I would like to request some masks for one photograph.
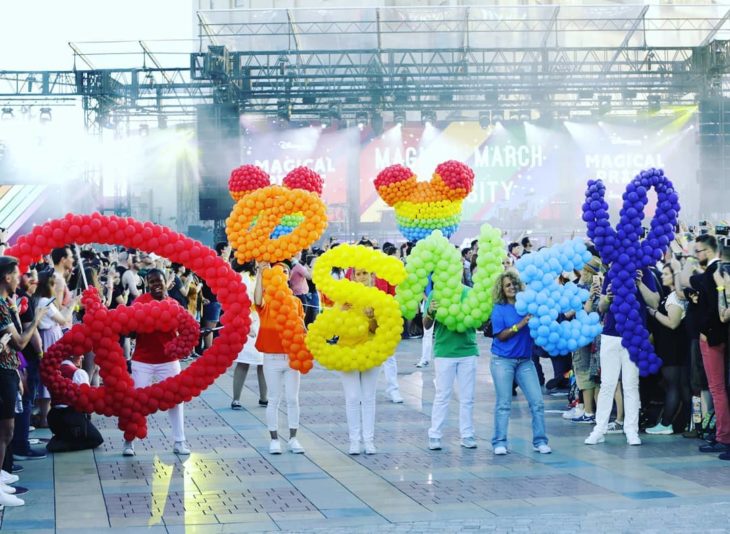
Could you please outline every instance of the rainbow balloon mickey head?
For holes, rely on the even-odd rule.
[[[471,192],[474,182],[474,172],[466,165],[453,159],[438,165],[430,182],[419,182],[411,169],[401,165],[392,165],[380,172],[374,182],[379,195],[389,205],[395,208],[398,227],[402,234],[411,241],[417,241],[426,237],[435,230],[439,230],[448,238],[455,232],[461,219],[462,201]]]
[[[252,191],[264,188],[271,185],[270,176],[258,166],[247,164],[234,169],[231,173],[229,180],[229,193],[236,202]],[[308,168],[302,166],[294,169],[285,176],[282,185],[290,189],[301,189],[316,193],[320,197],[323,190],[323,180],[320,175]],[[303,214],[291,214],[283,217],[270,236],[272,240],[291,233],[304,219]]]

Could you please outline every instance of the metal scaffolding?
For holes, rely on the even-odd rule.
[[[82,99],[88,127],[110,127],[119,122],[155,117],[159,120],[192,121],[196,105],[214,103],[235,104],[241,112],[310,120],[333,114],[350,120],[361,114],[419,111],[476,118],[478,112],[537,112],[557,114],[579,110],[646,109],[648,100],[666,105],[695,103],[698,99],[723,95],[723,77],[727,68],[730,11],[719,6],[554,6],[244,10],[199,11],[197,41],[176,44],[172,52],[168,42],[71,43],[75,68],[67,71],[0,71],[0,104],[25,105],[47,99]]]

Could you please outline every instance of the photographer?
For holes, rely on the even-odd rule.
[[[311,302],[311,295],[308,282],[312,279],[312,272],[310,267],[306,263],[302,261],[303,257],[307,260],[308,256],[303,255],[307,251],[300,251],[292,259],[291,264],[292,264],[289,282],[290,287],[294,295],[301,301],[305,311],[305,324],[309,324],[314,320],[311,316],[310,310]],[[306,314],[310,314],[310,321],[307,321]]]
[[[719,295],[725,296],[724,286],[718,284],[714,274],[720,269],[717,239],[713,235],[703,234],[695,239],[695,254],[704,272],[692,275],[689,279],[690,286],[699,293],[698,318],[700,329],[700,349],[715,409],[716,423],[715,441],[701,446],[699,452],[720,453],[730,453],[730,410],[726,388],[725,365],[725,351],[727,340],[727,326],[721,322],[719,311]]]

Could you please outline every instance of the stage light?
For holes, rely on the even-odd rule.
[[[14,113],[12,108],[10,107],[3,107],[1,116],[0,116],[2,120],[9,120],[14,118]]]
[[[39,121],[42,123],[47,123],[52,121],[52,112],[50,107],[42,107],[41,109],[40,107]]]
[[[403,111],[395,111],[393,117],[394,115],[394,121],[397,125],[402,126],[406,121],[406,113]]]
[[[421,119],[423,124],[426,125],[433,125],[436,121],[436,115],[435,111],[431,110],[426,110],[421,112]]]
[[[481,128],[484,129],[488,129],[491,124],[491,113],[489,112],[480,112],[479,115],[479,123]]]
[[[607,113],[611,110],[611,95],[607,95],[599,98],[599,102],[598,109],[599,114],[603,115]]]
[[[373,132],[377,135],[382,135],[384,128],[384,124],[382,116],[378,111],[372,111],[371,114],[371,125]]]
[[[361,111],[356,113],[355,118],[357,126],[360,131],[363,131],[365,126],[366,125],[368,120],[368,116],[367,112],[363,112]]]
[[[651,113],[656,113],[660,111],[661,107],[661,101],[659,95],[650,95],[647,97],[648,105],[648,111]]]

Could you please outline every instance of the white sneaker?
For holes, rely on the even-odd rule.
[[[404,402],[403,398],[402,397],[398,391],[391,393],[390,397],[392,402],[396,404],[400,404]]]
[[[0,483],[0,492],[2,492],[6,494],[15,494],[16,492],[16,488],[5,484]]]
[[[13,495],[2,492],[0,492],[0,505],[14,507],[18,506],[22,506],[26,503],[23,500]]]
[[[626,438],[627,440],[627,444],[633,446],[639,446],[643,443],[642,442],[638,435],[634,434],[627,434]]]
[[[272,454],[282,454],[282,449],[280,441],[277,439],[272,439],[270,443],[269,449],[269,453]]]
[[[429,450],[441,450],[442,446],[441,445],[441,440],[438,438],[429,438],[429,442],[428,446]]]
[[[543,443],[541,444],[533,447],[534,452],[538,452],[541,454],[549,454],[553,451],[552,450],[547,444]]]
[[[496,446],[498,447],[494,447],[493,451],[495,455],[507,455],[508,451],[506,447],[504,446]]]
[[[347,454],[354,455],[359,455],[361,451],[360,445],[359,441],[352,441],[350,442],[349,453]]]
[[[191,451],[188,446],[186,442],[175,442],[173,450],[174,453],[180,455],[190,455]]]
[[[564,419],[570,420],[581,417],[585,413],[583,406],[579,404],[569,410],[563,412],[562,417]]]
[[[594,430],[583,442],[587,445],[594,445],[605,442],[605,438],[603,434]]]
[[[364,445],[364,451],[366,455],[372,455],[377,453],[377,450],[373,443],[374,442],[365,442]]]
[[[134,443],[130,441],[126,441],[125,440],[122,454],[126,457],[130,457],[135,456],[135,452],[133,444]]]
[[[296,437],[289,438],[288,446],[291,453],[298,454],[304,454],[305,450]]]
[[[429,361],[425,361],[421,360],[416,365],[417,368],[424,368],[429,366]]]
[[[9,473],[3,470],[1,471],[0,472],[0,483],[6,484],[10,484],[15,483],[19,481],[19,476]]]

